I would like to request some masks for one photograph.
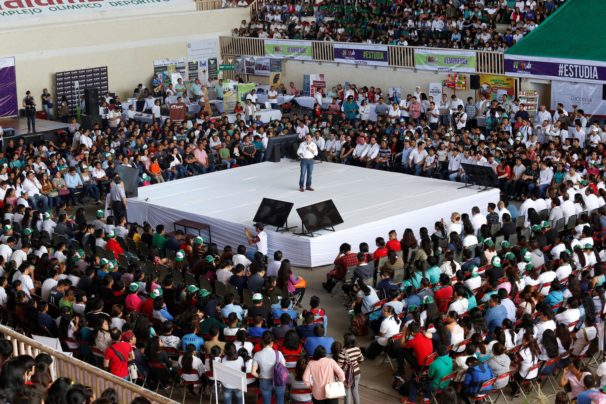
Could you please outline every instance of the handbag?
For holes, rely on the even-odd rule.
[[[58,195],[61,196],[65,196],[70,194],[70,193],[69,189],[65,188],[61,188],[63,189],[58,189]]]
[[[346,396],[345,388],[344,383],[339,381],[334,381],[336,382],[328,383],[325,387],[325,393],[326,399],[334,399],[344,397]]]

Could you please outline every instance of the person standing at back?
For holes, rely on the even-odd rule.
[[[36,103],[34,98],[29,90],[26,91],[26,95],[23,100],[22,107],[24,108],[27,121],[28,133],[36,133],[35,123],[36,107]]]
[[[277,361],[281,362],[285,367],[286,363],[284,357],[279,351],[274,351],[273,347],[274,343],[274,338],[270,331],[266,331],[262,337],[262,343],[263,349],[255,354],[253,358],[252,375],[259,379],[259,389],[263,400],[263,404],[272,404],[272,392],[274,396],[276,404],[284,404],[285,386],[280,386],[274,385],[273,375],[274,373],[274,367]]]
[[[312,359],[309,363],[304,373],[303,378],[304,383],[312,389],[312,395],[314,404],[338,404],[339,398],[326,398],[326,385],[332,383],[336,380],[343,382],[345,381],[345,374],[334,359],[326,357],[327,352],[324,346],[318,346],[314,351]]]
[[[121,179],[120,175],[116,175],[112,184],[110,188],[110,206],[113,212],[116,221],[120,221],[122,217],[127,217],[127,207],[125,191],[124,184]]]

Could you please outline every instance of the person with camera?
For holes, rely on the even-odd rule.
[[[28,133],[36,132],[35,126],[36,104],[35,100],[30,91],[28,90],[25,97],[24,97],[22,105],[25,111],[25,115],[27,120]]]

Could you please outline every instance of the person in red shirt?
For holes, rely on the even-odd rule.
[[[409,326],[405,333],[413,337],[409,339],[406,335],[402,340],[402,348],[398,366],[403,369],[403,360],[406,360],[414,370],[420,370],[425,366],[430,365],[434,358],[429,356],[433,353],[433,344],[432,339],[427,337],[424,333],[420,331],[419,323],[413,322]]]
[[[113,344],[106,349],[104,355],[104,367],[106,370],[114,375],[127,380],[129,376],[128,365],[128,360],[134,360],[134,355],[132,347],[136,342],[134,334],[132,331],[128,331],[121,335],[121,331],[114,327],[110,332]]]
[[[119,259],[119,255],[124,254],[124,251],[120,244],[115,240],[115,235],[113,231],[110,231],[107,235],[106,249],[114,253],[115,259]]]
[[[154,301],[157,297],[162,296],[162,289],[155,289],[150,293],[149,298],[144,301],[143,302],[140,307],[140,312],[145,315],[150,319],[152,319],[153,315],[153,307]]]
[[[389,250],[386,246],[385,240],[381,237],[377,237],[376,240],[376,244],[377,248],[373,254],[373,260],[377,262],[380,258],[388,256],[387,255]]]
[[[357,254],[351,251],[351,245],[347,243],[343,243],[340,247],[340,251],[334,262],[334,268],[327,275],[327,281],[321,284],[330,294],[333,288],[337,282],[344,279],[347,273],[347,269],[351,267],[356,267],[358,264]]]
[[[438,308],[441,313],[445,314],[448,312],[448,308],[453,296],[453,290],[449,276],[444,273],[440,275],[439,285],[439,289],[434,291],[434,297]]]
[[[401,250],[400,242],[397,237],[397,233],[396,230],[390,230],[389,233],[389,239],[386,245],[386,247],[390,250],[397,252]]]
[[[138,282],[132,282],[129,286],[129,292],[128,296],[126,296],[125,300],[125,304],[127,311],[132,312],[130,311],[140,312],[143,301],[138,294],[139,290],[139,286],[140,286]]]

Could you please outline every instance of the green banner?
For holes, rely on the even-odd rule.
[[[250,92],[251,90],[255,89],[257,85],[254,83],[248,83],[244,84],[238,84],[237,87],[237,97],[239,101],[243,101],[246,94]]]
[[[312,51],[312,41],[280,40],[275,40],[265,39],[264,44],[265,56],[276,59],[313,60]]]
[[[415,49],[415,68],[421,70],[426,70],[446,72],[476,73],[476,51],[454,50],[420,49]]]
[[[220,64],[219,67],[219,71],[234,71],[235,69],[235,65],[233,64]]]

